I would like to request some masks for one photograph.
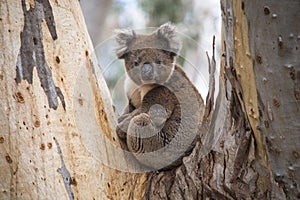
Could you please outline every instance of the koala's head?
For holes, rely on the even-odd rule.
[[[117,54],[118,58],[125,60],[125,65],[127,73],[134,82],[139,85],[153,83],[162,84],[166,82],[169,78],[172,73],[175,66],[175,59],[179,52],[181,48],[181,42],[176,32],[176,27],[170,24],[171,23],[166,23],[160,27],[150,35],[145,35],[137,34],[132,30],[127,30],[119,31],[116,37],[116,39],[119,45],[117,49]]]

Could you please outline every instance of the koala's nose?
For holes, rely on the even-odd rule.
[[[152,80],[154,77],[154,71],[153,66],[149,63],[144,63],[141,69],[141,75],[143,80]]]

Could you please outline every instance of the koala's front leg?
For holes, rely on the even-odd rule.
[[[116,128],[116,132],[119,138],[124,139],[126,138],[126,135],[129,123],[132,118],[130,114],[123,114],[123,115],[119,117],[117,126]]]
[[[129,124],[128,128],[127,137],[127,146],[130,151],[136,153],[140,153],[151,152],[157,150],[161,148],[165,145],[165,140],[164,142],[163,134],[161,134],[162,129],[168,117],[165,108],[162,106],[157,104],[152,106],[147,113],[142,113],[133,117]],[[138,160],[142,161],[139,158]]]
[[[121,115],[118,119],[118,123],[116,128],[116,132],[120,140],[119,139],[121,147],[121,148],[125,150],[128,150],[127,146],[127,142],[126,139],[128,127],[131,120],[133,116],[131,115],[134,113],[128,113]]]
[[[133,117],[142,113],[142,111],[139,107],[139,109],[131,110],[130,109],[128,113],[128,111],[123,113],[118,119],[118,124],[116,130],[118,137],[122,139],[126,139],[127,131],[128,131],[128,127],[130,122]]]
[[[122,140],[126,139],[126,134],[128,127],[130,121],[132,117],[130,116],[131,112],[135,109],[129,101],[129,103],[123,111],[123,113],[118,118],[118,123],[116,128],[116,132],[119,138],[124,139]]]

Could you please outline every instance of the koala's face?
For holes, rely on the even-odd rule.
[[[155,83],[158,84],[162,84],[166,82],[170,77],[173,72],[175,59],[179,52],[181,47],[181,42],[178,36],[176,31],[176,27],[169,23],[168,23],[161,26],[150,35],[145,35],[137,34],[133,31],[125,30],[119,32],[116,36],[116,40],[119,45],[117,49],[117,56],[121,59],[125,59],[125,64],[127,73],[132,80],[138,85]]]
[[[148,48],[143,49],[133,50],[129,52],[124,56],[125,62],[126,71],[129,76],[137,85],[150,84],[154,83],[158,84],[162,84],[166,82],[170,77],[173,71],[174,67],[174,63],[175,57],[174,53],[163,50]]]

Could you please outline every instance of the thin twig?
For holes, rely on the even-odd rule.
[[[209,66],[209,89],[208,94],[206,98],[206,111],[205,115],[207,119],[209,118],[212,112],[214,105],[214,101],[215,83],[215,73],[216,69],[215,52],[215,36],[213,36],[213,53],[211,61],[210,58],[208,54],[208,52],[206,52],[207,57]]]

